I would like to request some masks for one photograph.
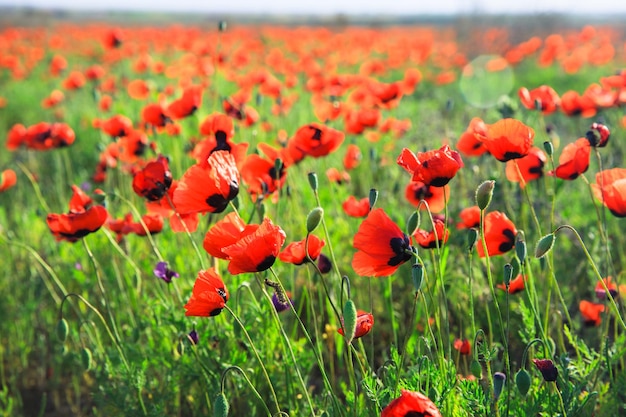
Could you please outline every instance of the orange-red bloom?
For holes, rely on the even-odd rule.
[[[581,313],[584,323],[589,326],[599,326],[602,320],[600,315],[606,310],[604,304],[593,303],[586,300],[582,300],[579,304],[579,309]]]
[[[517,277],[509,282],[508,293],[511,294],[515,294],[522,291],[525,287],[524,279],[522,274],[519,274]],[[497,284],[497,288],[507,291],[506,285],[503,283],[499,283],[501,284]]]
[[[557,93],[550,87],[546,85],[543,85],[530,91],[524,87],[520,88],[518,92],[522,105],[528,109],[533,110],[541,110],[544,115],[553,113],[560,104],[560,99]]]
[[[446,204],[450,197],[450,190],[448,185],[442,187],[438,187],[427,185],[420,181],[412,181],[407,186],[405,190],[405,197],[413,206],[417,207],[419,206],[421,210],[426,210],[427,208],[425,204],[419,205],[422,200],[426,202],[431,212],[436,213],[440,212],[444,209]]]
[[[610,294],[613,298],[618,297],[619,293],[617,286],[610,275],[609,277],[603,279],[602,282],[598,281],[595,288],[595,292],[598,299],[603,300],[607,299],[607,293],[605,289],[605,285],[608,290]]]
[[[172,182],[172,175],[169,169],[168,160],[165,156],[159,155],[156,161],[149,162],[146,166],[135,174],[132,184],[134,192],[150,201],[156,201],[162,198],[167,192]]]
[[[435,187],[443,187],[453,178],[458,170],[463,166],[463,162],[459,153],[450,149],[448,145],[443,145],[440,149],[416,154],[406,148],[403,149],[396,162],[406,170],[413,175],[411,181],[420,181],[427,185]]]
[[[412,258],[412,251],[411,240],[387,215],[383,209],[379,208],[370,212],[368,216],[361,224],[354,238],[353,246],[358,250],[353,257],[352,266],[357,274],[363,276],[374,276],[378,277],[392,275],[401,264]]]
[[[486,137],[476,136],[493,156],[501,162],[505,162],[509,160],[521,158],[527,155],[533,145],[534,135],[534,130],[518,120],[510,119],[503,119],[493,124],[488,127]]]
[[[55,237],[57,241],[65,240],[71,242],[75,242],[83,237],[100,229],[106,221],[108,217],[108,212],[104,207],[97,205],[92,207],[81,213],[55,214],[48,214],[46,221],[49,228]]]
[[[300,265],[308,261],[309,258],[314,261],[318,258],[325,243],[325,241],[312,234],[308,238],[308,244],[306,239],[288,244],[283,251],[279,252],[279,258],[282,262],[291,263],[296,265]],[[305,246],[308,250],[308,259],[305,253]]]
[[[193,288],[191,297],[184,307],[186,316],[198,316],[203,317],[216,316],[221,312],[229,298],[229,294],[222,280],[214,270],[201,270],[198,274]]]
[[[216,151],[209,156],[207,167],[199,164],[194,165],[187,170],[180,181],[174,196],[174,203],[180,213],[219,213],[225,210],[229,202],[235,198],[239,191],[239,173],[235,164],[234,156],[225,151]]]
[[[21,146],[34,150],[42,151],[69,146],[75,142],[75,133],[67,124],[61,123],[51,123],[41,122],[26,128],[20,124],[14,125],[9,132],[6,146],[8,150],[12,151],[17,149]]]
[[[487,149],[479,138],[484,138],[487,136],[488,126],[483,120],[477,117],[474,117],[466,130],[459,138],[456,147],[464,156],[479,156],[487,152]]]
[[[251,154],[246,158],[241,167],[241,175],[244,181],[248,186],[248,191],[253,195],[267,195],[271,194],[283,186],[286,180],[287,168],[282,163],[277,171],[276,162],[260,156],[256,154]]]
[[[596,183],[591,185],[595,197],[599,200],[617,217],[626,217],[626,168],[614,168],[599,172],[596,176]]]
[[[441,417],[439,410],[437,408],[428,397],[420,393],[406,390],[401,390],[401,396],[395,399],[382,410],[381,417],[410,417],[414,416],[418,417]]]
[[[290,141],[294,147],[304,154],[314,157],[319,157],[327,155],[337,149],[344,140],[345,136],[342,132],[327,126],[317,123],[312,123],[298,129],[294,136]]]
[[[514,224],[505,214],[498,211],[494,211],[486,214],[484,221],[484,235],[486,243],[488,256],[503,254],[514,248],[517,231]],[[482,243],[480,240],[476,245],[477,251],[480,257],[484,257],[485,255]]]
[[[456,350],[458,350],[461,355],[469,355],[471,352],[471,344],[469,340],[467,339],[455,339],[453,346]]]
[[[368,196],[357,201],[354,196],[349,196],[347,200],[343,202],[342,207],[344,211],[348,216],[353,217],[363,217],[367,216],[370,211],[370,204]]]
[[[544,152],[540,149],[536,147],[532,147],[526,156],[515,160],[506,161],[506,176],[509,181],[514,182],[519,182],[521,189],[525,187],[526,183],[541,178],[543,174],[543,168],[547,159]]]
[[[578,140],[565,146],[559,158],[559,164],[554,171],[550,171],[550,174],[565,180],[573,180],[583,173],[586,172],[589,166],[591,147],[589,141],[585,138],[579,138]]]
[[[364,336],[369,333],[374,323],[374,318],[372,314],[361,310],[357,310],[357,320],[355,332],[352,339],[357,339]],[[339,334],[344,335],[344,332],[342,326],[337,330]]]
[[[343,162],[344,168],[348,171],[353,169],[357,167],[360,163],[362,158],[362,154],[360,149],[356,144],[351,144],[347,147]]]
[[[200,107],[202,99],[202,94],[203,90],[201,86],[190,86],[184,90],[182,97],[172,102],[167,108],[167,114],[174,120],[185,118],[193,114]]]
[[[478,228],[480,225],[480,209],[477,205],[463,209],[459,214],[462,223],[458,223],[457,226],[458,229],[471,228]]]
[[[285,232],[278,226],[273,224],[269,218],[265,218],[261,224],[255,229],[249,228],[245,228],[237,242],[222,249],[222,252],[227,255],[229,260],[228,271],[234,275],[247,272],[260,272],[269,269],[274,263],[286,238]]]
[[[171,121],[167,115],[165,109],[160,103],[156,103],[146,105],[142,110],[141,115],[143,123],[155,127],[163,127]]]
[[[5,169],[0,175],[0,192],[6,191],[15,185],[17,181],[17,177],[15,171],[11,169]]]
[[[416,230],[413,235],[419,246],[425,249],[431,249],[439,247],[446,243],[449,237],[449,229],[445,228],[444,221],[438,217],[433,217],[435,228],[431,231],[420,229]]]

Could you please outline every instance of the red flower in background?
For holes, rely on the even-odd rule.
[[[285,164],[281,164],[278,170],[275,162],[256,154],[252,154],[247,156],[241,167],[241,175],[243,180],[248,186],[248,191],[253,195],[268,195],[273,193],[285,184],[287,171]]]
[[[459,215],[461,219],[461,223],[458,223],[457,226],[458,229],[471,228],[478,228],[480,225],[480,208],[477,206],[471,206],[473,207],[466,208],[462,210]]]
[[[127,117],[122,115],[115,115],[110,118],[106,120],[99,123],[99,126],[102,131],[106,133],[110,136],[114,138],[120,137],[127,136],[131,133],[133,129],[133,125],[131,120]]]
[[[433,249],[441,246],[449,239],[449,230],[445,226],[444,221],[438,217],[434,217],[434,229],[430,231],[421,229],[416,230],[413,235],[421,248],[428,249]]]
[[[544,152],[540,149],[536,147],[532,147],[526,156],[515,160],[506,161],[506,170],[505,170],[507,179],[512,182],[519,182],[521,189],[525,187],[526,183],[541,178],[543,175],[543,168],[547,160]]]
[[[586,133],[586,137],[589,141],[591,146],[596,147],[605,147],[608,143],[610,136],[610,131],[608,127],[600,123],[594,123],[590,126],[590,130]]]
[[[285,232],[278,226],[273,224],[269,218],[265,218],[261,224],[254,231],[252,228],[246,227],[237,242],[229,246],[223,247],[222,252],[226,254],[229,260],[228,271],[234,275],[247,272],[260,272],[269,269],[274,263],[286,238]]]
[[[607,276],[609,277],[603,279],[602,282],[598,281],[595,288],[595,292],[598,299],[603,300],[607,299],[607,293],[605,289],[605,285],[608,290],[610,294],[613,298],[617,297],[619,294],[618,288],[611,276]]]
[[[381,417],[410,417],[414,416],[418,417],[441,417],[439,410],[437,408],[428,397],[420,393],[406,390],[401,390],[401,396],[395,399],[382,410]]]
[[[492,256],[505,253],[514,248],[517,231],[514,224],[505,214],[498,211],[487,213],[484,220],[484,235],[486,243],[488,256]],[[481,241],[476,243],[477,252],[481,258],[485,256],[483,246]]]
[[[172,102],[167,108],[167,114],[174,120],[185,118],[195,113],[197,109],[201,106],[203,88],[200,86],[189,86],[184,91],[182,97]]]
[[[342,207],[344,211],[348,216],[353,217],[363,217],[367,216],[370,211],[370,204],[368,196],[357,201],[354,196],[349,196],[347,200],[343,202]]]
[[[523,87],[519,89],[518,94],[522,105],[528,109],[533,110],[540,110],[545,115],[553,113],[557,109],[560,104],[560,98],[556,92],[550,87],[546,85],[543,85],[535,89],[529,91],[527,88]]]
[[[522,274],[519,274],[517,277],[509,282],[508,293],[511,294],[515,294],[522,291],[525,287],[524,279]],[[497,288],[507,291],[507,288],[505,284],[501,283],[502,284],[497,284]]]
[[[72,189],[73,193],[69,203],[69,211],[72,213],[80,213],[84,212],[91,206],[93,202],[92,198],[85,193],[81,188],[75,185],[72,185]]]
[[[587,170],[589,166],[591,147],[589,141],[585,138],[579,138],[578,140],[565,146],[559,158],[559,164],[554,171],[550,171],[550,174],[565,180],[571,180],[575,179]]]
[[[317,123],[312,123],[298,129],[294,136],[290,141],[292,145],[302,153],[316,158],[327,155],[336,150],[344,140],[345,136],[342,132],[327,126]]]
[[[374,323],[374,318],[372,314],[361,310],[357,310],[357,320],[355,332],[352,339],[357,339],[364,336],[369,333]],[[337,330],[339,334],[344,335],[344,332],[342,326]]]
[[[5,169],[0,175],[0,192],[6,191],[11,188],[15,185],[17,181],[17,177],[15,171],[11,169]]]
[[[198,274],[193,288],[191,297],[184,307],[186,316],[197,316],[204,317],[215,316],[219,314],[225,306],[229,298],[229,294],[222,280],[216,272],[212,270],[201,270]]]
[[[237,242],[246,228],[251,228],[255,231],[258,225],[246,225],[236,212],[231,212],[212,226],[207,232],[203,242],[203,246],[207,253],[215,257],[222,259],[228,259],[228,255],[222,251],[224,248]]]
[[[448,185],[442,187],[438,187],[427,185],[420,181],[413,181],[408,184],[405,190],[405,197],[413,206],[422,208],[420,210],[426,210],[427,208],[424,204],[420,205],[421,200],[426,202],[431,212],[436,213],[440,212],[444,209],[446,204],[450,197],[450,190]]]
[[[308,261],[305,252],[305,248],[307,245],[307,239],[291,243],[286,246],[284,250],[280,252],[278,257],[282,262],[291,263],[296,265],[300,265]],[[325,241],[312,234],[308,236],[308,255],[311,260],[315,261],[320,254],[322,249],[325,245]]]
[[[477,117],[474,117],[466,130],[460,137],[455,147],[465,156],[479,156],[487,152],[487,149],[479,138],[486,138],[488,130],[488,125],[481,119]]]
[[[427,185],[435,187],[443,187],[453,178],[458,170],[463,166],[463,162],[458,152],[450,150],[449,145],[444,145],[439,150],[435,150],[416,154],[406,148],[403,149],[396,162],[406,170],[413,175],[411,181],[420,181]]]
[[[115,28],[115,29],[108,30],[103,39],[103,44],[105,48],[110,49],[116,48],[120,46],[122,42],[122,35],[120,30]]]
[[[187,170],[179,182],[178,188],[174,194],[174,203],[178,211],[183,214],[192,213],[219,213],[225,210],[229,202],[235,198],[239,191],[239,176],[233,156],[225,151],[217,151],[210,155],[207,167],[198,164],[194,165]]]
[[[604,304],[593,303],[586,300],[582,300],[579,304],[579,309],[581,313],[585,325],[592,326],[599,326],[601,323],[601,315],[605,310]]]
[[[162,198],[167,192],[172,183],[172,175],[169,169],[168,160],[165,156],[159,155],[156,161],[149,162],[146,166],[134,175],[132,184],[134,192],[150,201],[156,201]]]
[[[469,340],[467,339],[456,339],[454,342],[453,347],[457,350],[458,350],[461,355],[469,355],[471,352],[471,344]]]
[[[351,144],[347,147],[343,162],[344,169],[348,171],[353,169],[357,167],[360,163],[362,159],[362,154],[360,149],[356,144]]]
[[[353,246],[358,250],[353,257],[352,266],[357,274],[363,276],[374,276],[379,277],[392,275],[401,264],[412,258],[411,240],[387,215],[382,208],[371,211],[367,218],[363,221],[354,237]]]
[[[145,106],[142,110],[141,114],[142,122],[148,125],[155,127],[163,127],[171,121],[166,114],[166,110],[162,105],[157,103],[153,103]]]
[[[494,157],[501,162],[505,162],[509,160],[521,158],[527,155],[533,145],[534,135],[534,130],[518,120],[510,119],[503,119],[489,126],[486,137],[476,136]]]
[[[51,123],[41,122],[26,128],[20,124],[14,125],[9,132],[6,145],[7,149],[11,151],[15,150],[22,146],[34,150],[42,151],[69,146],[73,144],[75,140],[75,133],[67,124],[61,123]]]
[[[617,217],[626,217],[626,169],[622,168],[615,168],[602,171],[596,174],[596,183],[591,185],[595,197],[599,200]]]
[[[100,229],[106,221],[108,217],[108,211],[102,206],[97,205],[79,213],[57,214],[48,214],[46,221],[49,228],[55,237],[57,241],[66,240],[64,241],[75,242],[83,237]]]
[[[175,192],[178,186],[178,181],[173,180],[171,185],[168,191],[169,199],[162,199],[154,201],[147,201],[146,205],[148,212],[158,214],[169,219],[170,227],[173,232],[178,233],[189,231],[190,232],[194,232],[197,228],[199,220],[198,217],[198,213],[190,213],[182,214],[177,212],[175,204],[172,206]]]

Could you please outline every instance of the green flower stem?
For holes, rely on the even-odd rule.
[[[222,374],[220,383],[220,387],[222,394],[225,389],[225,381],[227,374],[231,371],[238,371],[243,377],[250,387],[259,401],[260,401],[263,406],[265,410],[267,415],[271,417],[272,414],[267,405],[246,374],[240,367],[233,365],[225,369]],[[281,413],[280,409],[277,413]]]
[[[16,162],[17,165],[22,171],[26,176],[33,187],[36,196],[42,208],[46,213],[50,213],[51,211],[42,195],[40,188],[34,176],[26,166],[20,162]]]
[[[281,411],[280,407],[273,385],[266,368],[255,345],[252,340],[244,325],[234,311],[227,305],[224,305],[225,310],[229,312],[233,318],[241,328],[252,350],[258,361],[262,371],[268,384],[277,413]]]
[[[572,231],[575,235],[579,242],[599,282],[605,291],[612,307],[614,311],[616,318],[619,322],[623,330],[626,330],[626,324],[621,316],[619,308],[616,303],[614,298],[610,292],[603,278],[581,237],[575,228],[569,225],[562,225],[557,228],[554,232],[555,236],[561,229],[568,229]]]
[[[185,232],[189,239],[200,262],[201,269],[205,269],[204,261],[204,257],[200,251],[187,226],[185,222],[183,221],[181,216],[176,209],[168,193],[166,193],[165,198],[167,199],[168,203],[182,225],[185,231]],[[162,260],[162,257],[158,258]]]
[[[405,359],[408,342],[413,329],[414,322],[416,309],[420,291],[416,291],[414,295],[412,310],[410,318],[410,323],[406,330],[403,340],[402,347],[400,354],[400,362],[398,365],[398,378],[396,378],[396,382],[394,388],[392,392],[392,397],[396,397],[398,394],[398,386],[400,381],[400,377],[399,377],[404,365],[404,359]]]

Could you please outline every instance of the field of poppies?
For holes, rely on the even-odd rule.
[[[502,26],[295,27],[225,24],[206,27],[58,23],[45,27],[5,27],[0,30],[0,243],[3,267],[0,277],[0,415],[15,416],[447,416],[626,416],[626,250],[626,165],[626,40],[623,28],[612,26],[565,27],[536,33]]]

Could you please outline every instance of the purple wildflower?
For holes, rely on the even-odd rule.
[[[199,336],[196,330],[194,328],[190,333],[189,331],[188,337],[192,344],[197,345],[199,342]]]
[[[160,278],[167,283],[171,283],[172,278],[178,278],[179,274],[172,270],[167,267],[167,262],[161,262],[163,261],[157,263],[157,265],[153,271],[154,275],[159,278]]]

